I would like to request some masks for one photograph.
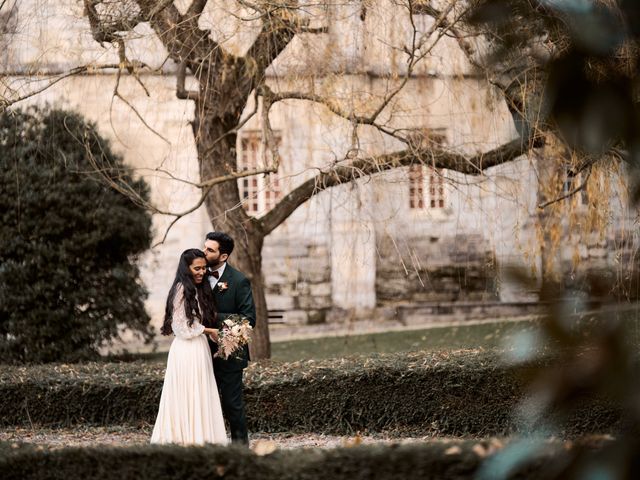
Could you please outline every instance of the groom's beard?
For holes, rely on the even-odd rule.
[[[224,263],[219,262],[213,263],[209,262],[208,265],[209,270],[212,271],[219,269],[222,265]]]

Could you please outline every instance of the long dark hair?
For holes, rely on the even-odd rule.
[[[212,290],[209,283],[208,272],[204,277],[202,283],[196,286],[189,267],[196,258],[206,259],[205,253],[198,249],[188,249],[181,254],[175,278],[167,298],[166,304],[164,322],[160,332],[164,335],[169,335],[173,333],[171,325],[173,314],[173,303],[178,285],[182,285],[184,289],[185,303],[185,311],[188,321],[188,326],[192,326],[196,317],[203,325],[210,327],[213,326],[216,314],[216,305]],[[201,316],[200,309],[203,311]]]

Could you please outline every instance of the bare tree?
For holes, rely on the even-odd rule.
[[[364,113],[342,107],[332,100],[312,92],[298,91],[273,91],[266,83],[267,70],[298,34],[322,34],[326,27],[313,27],[303,5],[296,2],[238,2],[249,12],[252,21],[259,21],[260,29],[244,55],[234,55],[213,39],[209,31],[200,27],[199,20],[208,4],[207,0],[193,0],[182,12],[173,1],[129,0],[83,0],[94,40],[101,43],[109,42],[117,46],[120,53],[120,71],[134,73],[142,65],[127,57],[127,36],[138,24],[147,22],[165,47],[169,57],[177,65],[176,92],[177,97],[195,103],[195,116],[192,126],[199,162],[203,203],[216,228],[230,232],[238,241],[236,262],[252,281],[259,321],[253,346],[253,358],[270,357],[270,347],[264,286],[262,280],[262,248],[265,237],[311,197],[328,188],[394,168],[421,163],[474,175],[482,174],[485,169],[514,159],[530,149],[535,142],[530,134],[482,154],[468,157],[434,145],[416,144],[406,130],[392,128],[387,122],[380,120],[382,113],[411,78],[415,67],[428,56],[435,44],[445,35],[456,37],[471,59],[474,55],[474,48],[458,24],[466,12],[466,3],[457,1],[440,2],[441,8],[434,7],[431,2],[402,1],[397,6],[407,9],[413,32],[411,42],[404,49],[407,65],[406,72],[397,79],[389,79],[392,86],[376,106]],[[333,113],[350,121],[356,131],[359,124],[369,126],[404,143],[405,149],[372,157],[353,151],[330,167],[293,189],[272,209],[260,218],[249,216],[242,207],[236,179],[241,176],[278,170],[279,155],[269,126],[269,111],[272,105],[288,98],[324,105]],[[267,147],[272,153],[273,162],[260,172],[240,172],[236,155],[236,136],[243,123],[242,115],[253,96],[260,102]],[[429,31],[419,33],[412,21],[416,13],[432,16],[433,24]],[[185,87],[188,73],[196,80],[196,88],[190,90]],[[361,15],[367,15],[365,5]]]
[[[0,62],[5,63],[4,52],[6,52],[8,46],[11,41],[12,37],[16,32],[17,16],[17,11],[16,4],[9,2],[8,4],[7,0],[0,0]],[[9,101],[2,96],[0,99],[0,109],[2,109]],[[6,87],[0,77],[0,85],[4,91]]]

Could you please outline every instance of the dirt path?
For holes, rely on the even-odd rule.
[[[148,443],[151,433],[151,426],[147,425],[138,428],[127,426],[93,427],[77,427],[72,429],[22,428],[5,428],[0,431],[0,441],[11,442],[24,442],[37,444],[45,448],[61,448],[71,446],[97,446],[102,445],[119,446],[143,445]],[[333,448],[343,446],[351,446],[362,444],[385,443],[406,443],[433,440],[432,438],[393,438],[386,436],[337,436],[318,434],[261,434],[251,434],[250,443],[250,448],[261,454],[268,453],[276,449],[307,448]]]

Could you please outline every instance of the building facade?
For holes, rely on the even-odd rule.
[[[582,194],[560,202],[583,227],[576,229],[558,212],[555,226],[567,240],[559,243],[544,236],[549,223],[542,208],[544,184],[552,177],[568,192],[578,179],[570,175],[545,174],[558,152],[545,151],[537,156],[526,156],[473,177],[420,165],[388,171],[321,192],[301,207],[266,239],[262,256],[268,308],[290,326],[367,319],[424,322],[442,314],[466,317],[500,314],[499,305],[513,307],[509,312],[524,311],[536,294],[508,280],[504,269],[517,265],[539,277],[550,257],[558,259],[562,275],[574,276],[587,269],[617,267],[623,276],[635,259],[635,213],[629,210],[617,184],[619,177],[601,174],[596,189],[606,192],[606,217],[587,226],[590,210],[570,203],[582,202]],[[194,115],[192,102],[176,99],[175,66],[166,61],[166,52],[149,27],[142,24],[128,44],[129,55],[154,67],[135,78],[125,75],[118,81],[118,92],[127,102],[114,95],[116,71],[98,69],[64,79],[21,104],[51,104],[80,112],[98,125],[100,131],[151,186],[153,203],[164,210],[181,212],[197,202],[199,191],[187,183],[175,181],[166,174],[197,183],[199,172],[190,123]],[[315,91],[345,108],[366,110],[382,102],[395,80],[406,74],[406,59],[399,47],[411,39],[407,12],[389,0],[343,4],[329,2],[315,21],[328,26],[328,33],[299,35],[269,70],[268,83],[276,91]],[[450,38],[435,40],[431,53],[412,73],[405,86],[384,111],[381,122],[392,128],[410,130],[419,142],[430,142],[469,155],[489,150],[517,136],[503,99],[466,61],[462,51]],[[367,156],[400,149],[400,145],[373,127],[357,126],[335,115],[324,105],[291,99],[274,105],[269,113],[282,161],[278,174],[238,179],[244,207],[251,215],[262,216],[291,189],[355,150]],[[4,97],[47,82],[38,79],[82,65],[117,62],[116,50],[93,41],[79,1],[26,0],[12,3],[12,14],[2,51]],[[166,295],[183,249],[200,246],[213,225],[202,208],[179,221],[168,233],[165,240],[141,259],[143,280],[149,290],[148,308],[155,324],[160,326]],[[255,27],[228,13],[239,7],[223,0],[209,6],[200,23],[230,52],[240,55],[255,36]],[[241,128],[237,144],[239,168],[250,169],[268,162],[269,152],[263,151],[261,115],[255,115]],[[155,239],[163,239],[171,217],[154,216]],[[425,15],[416,15],[413,22],[420,33],[428,32],[434,20]]]

